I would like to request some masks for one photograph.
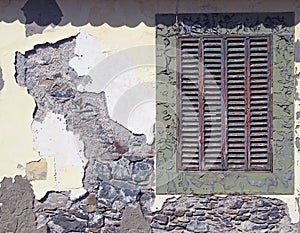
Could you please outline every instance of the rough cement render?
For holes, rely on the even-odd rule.
[[[120,226],[120,233],[137,233],[135,232],[144,233],[149,233],[151,232],[150,228],[150,224],[146,221],[142,213],[139,205],[131,207],[126,207],[123,213],[123,214]]]
[[[0,203],[2,204],[0,208],[0,232],[3,233],[13,232],[16,233],[26,233],[30,232],[34,233],[47,232],[42,228],[39,230],[37,230],[36,225],[36,218],[33,209],[34,195],[30,183],[25,179],[20,176],[16,176],[14,182],[13,182],[12,178],[4,178],[1,183],[0,196]]]

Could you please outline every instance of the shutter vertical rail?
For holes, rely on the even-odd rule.
[[[221,113],[222,119],[222,166],[223,170],[227,170],[227,162],[228,144],[228,140],[227,117],[227,101],[228,97],[227,90],[227,69],[224,67],[227,67],[227,45],[226,38],[224,39],[223,37],[222,42],[222,64],[222,71],[221,75],[222,79],[222,84],[221,88],[223,89],[221,90],[222,96],[222,115]]]
[[[245,41],[245,63],[246,61],[245,70],[245,99],[246,103],[245,122],[245,142],[246,146],[245,151],[245,170],[250,170],[251,165],[250,164],[250,117],[250,100],[251,96],[250,83],[250,41],[248,37]]]
[[[204,116],[203,95],[204,74],[203,61],[203,40],[201,39],[199,39],[198,55],[199,61],[199,133],[200,131],[199,140],[199,147],[200,159],[199,164],[200,170],[203,170],[205,166],[204,161]]]

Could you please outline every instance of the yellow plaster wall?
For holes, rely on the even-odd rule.
[[[125,1],[118,0],[112,1],[103,1],[59,0],[58,3],[64,15],[61,24],[55,28],[48,26],[42,34],[37,34],[29,37],[25,36],[24,16],[20,9],[27,1],[0,1],[0,8],[1,20],[0,25],[0,63],[5,83],[4,88],[0,93],[0,180],[5,176],[13,177],[18,174],[25,175],[26,163],[39,160],[41,156],[34,149],[31,128],[32,116],[35,105],[32,97],[26,93],[26,89],[18,86],[14,78],[15,69],[14,64],[16,51],[24,52],[32,49],[34,45],[48,42],[53,43],[59,40],[78,34],[80,29],[85,28],[90,34],[99,39],[104,51],[114,50],[118,51],[137,46],[155,45],[155,13],[175,13],[177,8],[179,13],[216,12],[260,12],[295,11],[297,24],[296,29],[296,40],[300,39],[300,2],[296,0],[268,0],[181,0],[177,1],[173,0],[162,1],[158,0],[150,1],[135,0]],[[72,166],[65,168],[65,174],[74,173],[73,177],[68,175],[60,188],[56,187],[53,158],[47,156],[48,169],[47,180],[32,181],[35,194],[40,198],[48,191],[54,189],[62,190],[81,186],[81,182],[78,178],[80,171]],[[295,199],[299,196],[300,184],[300,154],[295,147],[296,167],[295,165],[296,183],[294,196],[275,196],[287,202],[291,211],[291,217],[294,222],[298,221],[298,216]],[[141,81],[154,80],[155,68],[155,53],[154,48],[151,54],[145,54],[154,65],[146,68],[140,67],[136,69],[136,74]],[[300,63],[294,64],[300,73]],[[295,110],[300,110],[298,101]],[[300,84],[296,88],[300,92]],[[300,131],[295,133],[300,136]]]

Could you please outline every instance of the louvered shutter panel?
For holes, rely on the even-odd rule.
[[[200,133],[199,128],[199,101],[200,103],[199,94],[199,61],[198,50],[199,46],[198,39],[192,39],[188,40],[182,39],[180,42],[180,74],[179,87],[180,91],[179,98],[181,108],[180,109],[180,135],[179,133],[180,140],[181,166],[183,170],[199,170],[200,159],[199,156],[199,137]]]
[[[191,38],[180,39],[178,45],[180,59],[178,60],[179,76],[178,82],[179,96],[179,112],[179,166],[180,170],[222,170],[235,171],[270,170],[272,161],[271,134],[272,107],[271,94],[271,60],[270,37],[241,37],[224,37]]]
[[[203,40],[203,62],[202,60],[203,68],[203,75],[200,79],[202,90],[202,102],[203,106],[200,106],[203,112],[201,117],[202,119],[201,129],[203,133],[202,136],[201,150],[202,154],[202,167],[206,170],[220,170],[223,166],[222,157],[223,152],[222,129],[222,112],[223,108],[222,89],[222,81],[223,71],[222,67],[223,63],[223,51],[222,38],[207,38]]]
[[[226,41],[226,52],[227,62],[226,66],[227,86],[227,126],[228,130],[227,137],[227,144],[228,148],[227,159],[227,168],[230,170],[244,170],[246,167],[246,131],[245,126],[246,120],[245,116],[246,110],[246,101],[245,92],[247,91],[246,78],[246,43],[244,38],[228,38]]]
[[[270,93],[271,85],[271,67],[270,41],[269,37],[264,38],[259,37],[250,39],[250,49],[249,53],[250,73],[250,168],[257,170],[265,170],[270,169],[271,159],[270,153],[271,149],[270,137],[271,123],[271,106]]]

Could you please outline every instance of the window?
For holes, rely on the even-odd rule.
[[[249,194],[293,194],[294,190],[294,24],[294,13],[276,13],[269,13],[171,14],[157,15],[156,20],[156,158],[156,193],[163,194],[196,193],[201,194],[221,193],[226,194],[238,193]]]
[[[202,170],[241,171],[270,171],[272,159],[271,138],[272,109],[271,92],[271,68],[272,60],[270,36],[241,36],[220,36],[193,38],[178,38],[177,43],[177,49],[179,53],[177,57],[178,82],[178,98],[177,102],[179,106],[177,114],[179,118],[178,125],[178,135],[179,169],[197,171]]]

